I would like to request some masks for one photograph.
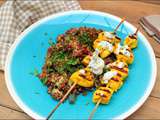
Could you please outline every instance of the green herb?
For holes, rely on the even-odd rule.
[[[64,59],[66,55],[67,54],[63,51],[57,51],[53,52],[53,53],[51,57],[51,60],[49,60],[53,63],[57,62],[59,60],[64,60]]]
[[[65,68],[63,67],[55,67],[55,69],[57,72],[61,74],[64,73]]]
[[[43,84],[46,84],[47,80],[48,80],[46,76],[45,78],[42,78],[41,80]]]
[[[47,60],[46,62],[48,67],[47,69],[47,73],[54,72],[54,71],[59,73],[62,74],[65,72],[69,73],[70,74],[71,74],[77,70],[77,69],[81,69],[83,66],[80,61],[79,58],[73,58],[72,54],[72,50],[70,51],[66,51],[66,50],[62,48],[58,49],[55,45],[52,44],[55,44],[51,41],[53,40],[49,40],[49,44],[53,46],[53,47],[55,47],[54,51],[52,52],[50,56]],[[85,44],[91,48],[92,48],[92,41],[89,36],[87,32],[85,32],[77,36],[78,37],[78,41],[82,44]],[[67,44],[71,42],[71,37],[70,35],[66,35],[65,37],[65,41],[68,42]]]
[[[82,44],[84,44],[88,45],[91,50],[92,48],[92,41],[89,36],[88,33],[84,32],[85,33],[81,33],[83,34],[78,37],[78,41]]]
[[[54,69],[49,67],[47,69],[47,73],[50,73],[54,71]]]
[[[30,73],[32,75],[38,77],[39,73],[37,69],[34,69],[34,71]]]
[[[65,65],[66,71],[70,72],[71,73],[75,72],[76,68],[73,66]]]
[[[52,62],[49,64],[49,67],[47,71],[51,72],[55,70],[56,71],[61,74],[65,72],[64,71],[71,73],[72,73],[80,67],[77,67],[80,63],[79,58],[74,58],[69,54],[71,53],[61,50],[63,51],[54,51],[49,59],[45,62],[49,63],[47,61],[48,61]],[[53,69],[51,69],[50,66],[55,66],[51,68]],[[79,66],[81,67],[83,66]]]
[[[69,60],[66,62],[66,64],[71,65],[75,65],[79,63],[79,59],[75,58],[73,58]]]

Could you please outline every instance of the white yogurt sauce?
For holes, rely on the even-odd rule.
[[[103,96],[105,94],[101,93],[100,92],[100,96]]]
[[[117,67],[119,68],[123,68],[125,66],[124,62],[118,62]]]
[[[129,57],[130,57],[130,52],[126,49],[128,49],[128,46],[127,45],[123,46],[122,47],[119,43],[115,51],[115,54],[119,55],[117,54],[121,53],[126,56]]]
[[[124,68],[125,67],[125,63],[123,62],[116,61],[116,62],[111,63],[107,65],[106,64],[106,68],[111,68],[109,67],[115,66],[119,68]]]
[[[102,41],[97,44],[101,46],[104,48],[108,48],[108,49],[111,53],[113,50],[113,45],[110,43],[106,41]]]
[[[121,53],[128,57],[130,57],[130,52],[126,49],[128,49],[128,46],[126,45],[122,47]]]
[[[104,35],[109,38],[111,38],[109,39],[116,37],[111,33],[106,31],[105,33],[104,31]]]
[[[98,56],[99,52],[99,51],[97,48],[93,54],[93,56],[90,62],[89,63],[88,67],[90,67],[92,72],[97,75],[98,75],[102,74],[104,66],[105,66],[105,64],[103,60],[103,59]]]
[[[117,75],[117,72],[115,71],[108,71],[110,72],[106,72],[103,77],[103,80],[105,84],[107,84],[109,80],[113,77]]]
[[[84,75],[85,73],[85,69],[84,71],[83,69],[79,71],[80,73]]]

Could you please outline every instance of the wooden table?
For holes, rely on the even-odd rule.
[[[143,0],[139,1],[114,1],[92,0],[94,1],[88,0],[80,0],[80,3],[83,9],[91,9],[110,13],[116,15],[120,17],[126,17],[128,21],[136,26],[138,26],[138,22],[139,18],[146,15],[155,14],[160,14],[160,2],[156,1],[147,1]],[[160,44],[159,44],[154,40],[150,37],[141,29],[141,30],[148,39],[154,50],[156,55],[156,59],[157,63],[158,71],[156,84],[151,94],[143,106],[128,118],[129,119],[160,119],[160,49]],[[6,119],[4,118],[11,119],[31,119],[28,115],[23,112],[15,103],[10,96],[6,87],[5,82],[4,74],[1,70],[0,75],[0,119]],[[2,2],[4,1],[0,0],[0,4],[4,3]]]

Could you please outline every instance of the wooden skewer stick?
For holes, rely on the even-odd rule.
[[[133,34],[136,36],[140,28],[140,27],[139,25],[135,33]]]
[[[97,103],[96,104],[96,105],[92,111],[90,115],[88,120],[91,120],[98,107],[102,100],[102,99],[103,98],[99,99]]]
[[[120,26],[125,20],[125,16],[124,19],[123,17],[120,23],[119,23],[113,32],[115,35],[116,33],[116,32]]]
[[[70,93],[75,87],[77,83],[76,81],[70,88],[67,92],[59,102],[50,113],[47,118],[47,120],[49,120],[49,119],[56,110],[64,101]]]

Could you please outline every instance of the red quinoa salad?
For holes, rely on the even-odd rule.
[[[71,85],[70,81],[69,83],[69,78],[73,72],[77,71],[79,69],[84,68],[84,66],[81,62],[84,57],[88,55],[92,55],[92,54],[94,50],[92,46],[93,45],[93,41],[97,39],[99,33],[104,32],[100,29],[98,29],[86,27],[82,27],[78,28],[72,28],[68,30],[63,34],[59,35],[57,38],[57,43],[55,44],[51,44],[47,51],[46,58],[45,62],[42,68],[42,71],[38,76],[42,83],[48,87],[48,92],[54,99],[59,100],[62,98],[69,89]],[[78,85],[76,85],[76,86],[72,92],[69,97],[69,101],[70,103],[74,103],[76,96],[80,94],[81,93],[86,96],[86,90],[90,90],[93,88],[85,88]],[[114,58],[115,56],[111,54],[110,56],[105,59],[105,63],[110,63]],[[95,81],[95,86],[99,83]]]

